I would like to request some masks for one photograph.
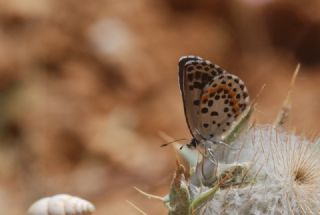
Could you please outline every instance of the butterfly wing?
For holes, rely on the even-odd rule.
[[[231,125],[237,118],[245,109],[249,102],[249,98],[247,89],[244,84],[242,80],[236,76],[231,74],[225,73],[214,77],[212,81],[207,84],[204,88],[201,95],[200,114],[200,118],[201,124],[199,127],[199,131],[203,138],[207,139],[220,137],[219,136],[223,133],[229,129]]]
[[[203,89],[217,76],[223,74],[225,71],[208,61],[196,56],[186,56],[180,58],[179,63],[179,80],[180,88],[182,95],[184,106],[184,110],[188,127],[193,137],[199,140],[200,139],[198,130],[202,124],[200,114],[200,98],[203,93]]]

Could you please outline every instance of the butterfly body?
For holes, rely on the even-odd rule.
[[[231,125],[245,109],[249,102],[249,98],[247,90],[242,80],[236,76],[227,72],[223,69],[207,60],[196,56],[186,56],[179,59],[179,82],[183,100],[185,114],[188,127],[193,138],[187,146],[191,148],[194,148],[200,145],[214,144],[218,142],[221,135],[229,129]]]

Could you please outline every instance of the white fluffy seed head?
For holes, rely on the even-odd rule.
[[[72,196],[65,194],[61,194],[50,197],[42,198],[31,205],[28,211],[28,215],[82,215],[86,214],[88,215],[92,213],[95,209],[94,205],[88,201],[85,200],[78,197]]]
[[[273,215],[284,214],[320,214],[320,146],[289,133],[276,129],[271,126],[265,126],[263,127],[257,127],[252,129],[241,137],[234,143],[233,147],[239,150],[225,148],[225,156],[219,161],[229,164],[243,162],[247,162],[251,163],[249,174],[255,177],[251,185],[240,188],[234,187],[222,190],[216,193],[211,201],[208,202],[202,209],[203,214],[269,214]]]

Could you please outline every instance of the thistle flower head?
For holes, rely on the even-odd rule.
[[[200,211],[205,214],[299,214],[320,214],[320,153],[318,145],[297,136],[269,126],[260,126],[251,129],[240,137],[233,145],[233,148],[224,148],[225,157],[221,157],[220,162],[228,163],[229,165],[247,162],[251,164],[248,173],[253,179],[251,185],[222,189],[214,195],[213,199],[206,204]]]

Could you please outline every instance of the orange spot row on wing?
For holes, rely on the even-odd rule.
[[[203,94],[201,97],[201,103],[206,103],[208,101],[209,97],[210,94],[215,93],[219,90],[222,89],[222,90],[226,90],[227,94],[231,96],[231,100],[233,104],[232,107],[235,111],[235,115],[239,115],[240,113],[240,108],[238,100],[236,99],[236,95],[229,87],[225,86],[221,85],[223,86],[212,87],[208,88]]]

